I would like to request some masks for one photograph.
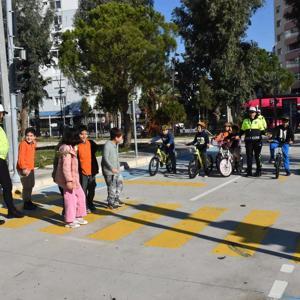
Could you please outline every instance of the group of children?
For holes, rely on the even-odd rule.
[[[63,213],[66,225],[65,226],[71,228],[77,228],[88,223],[83,217],[88,213],[96,210],[93,200],[94,200],[96,185],[96,176],[99,172],[99,168],[96,156],[98,146],[93,140],[89,139],[87,127],[82,125],[78,129],[72,128],[68,128],[65,130],[62,138],[56,149],[56,155],[54,161],[54,166],[52,176],[54,180],[58,185],[61,193],[64,199],[63,208]],[[103,156],[101,165],[103,174],[108,190],[108,207],[113,209],[117,208],[123,204],[120,199],[120,193],[122,189],[122,178],[120,172],[120,165],[118,155],[118,144],[122,143],[122,132],[117,128],[113,128],[110,133],[110,140],[104,145]],[[32,191],[35,184],[34,166],[36,147],[36,133],[33,127],[25,130],[25,137],[19,146],[18,162],[17,167],[23,188],[22,192],[25,210],[35,210],[38,206],[32,202]]]

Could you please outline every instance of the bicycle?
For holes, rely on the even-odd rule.
[[[172,172],[173,170],[172,162],[170,157],[169,156],[164,150],[165,147],[162,145],[157,145],[157,146],[154,157],[150,160],[149,167],[149,172],[150,176],[155,176],[158,172],[160,166],[161,168],[165,165],[168,172]]]
[[[219,152],[216,157],[216,166],[218,170],[223,177],[228,177],[232,174],[233,170],[233,156],[229,148],[229,143],[220,143],[218,144],[219,148]]]
[[[192,179],[196,177],[199,173],[201,169],[204,169],[204,166],[200,150],[196,147],[194,147],[192,148],[193,158],[189,161],[188,171],[190,179]],[[208,176],[210,174],[213,168],[213,159],[211,155],[207,155],[206,158],[206,164],[207,170],[204,170]]]

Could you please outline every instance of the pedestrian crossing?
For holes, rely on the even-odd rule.
[[[192,241],[201,243],[203,240],[201,235],[205,236],[205,232],[209,227],[213,227],[224,230],[224,237],[218,238],[211,236],[215,243],[210,252],[218,256],[226,256],[244,258],[251,258],[264,247],[264,243],[270,229],[277,230],[276,223],[281,215],[278,211],[266,210],[250,210],[237,221],[230,221],[233,225],[230,234],[228,228],[222,224],[227,222],[225,212],[231,211],[226,207],[202,206],[187,212],[184,204],[171,202],[148,204],[144,204],[135,200],[128,200],[125,205],[115,210],[102,207],[98,207],[94,213],[89,214],[84,218],[90,223],[83,229],[72,229],[64,227],[64,223],[61,214],[62,208],[53,204],[46,208],[41,207],[36,211],[21,219],[10,219],[0,227],[0,232],[4,230],[26,230],[32,223],[37,225],[27,230],[36,230],[42,234],[57,236],[66,236],[75,234],[77,238],[113,243],[117,243],[131,236],[141,239],[138,244],[149,249],[159,248],[165,251],[172,251],[183,248]],[[295,250],[287,255],[292,260],[300,263],[300,236],[299,241],[295,241]],[[146,235],[135,234],[142,229],[148,231]],[[7,214],[6,209],[0,208],[0,214]]]

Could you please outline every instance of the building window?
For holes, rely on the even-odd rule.
[[[281,55],[282,53],[282,49],[280,47],[277,51],[277,55]]]
[[[297,43],[293,43],[288,46],[288,51],[292,51],[296,50],[300,48],[300,42],[295,42]]]
[[[57,25],[61,25],[62,23],[62,16],[60,15],[55,15],[54,20],[54,24]]]
[[[57,9],[61,9],[61,1],[59,0],[60,1],[55,1],[55,8]]]
[[[280,5],[276,7],[276,13],[279,14],[280,12]]]
[[[300,73],[296,73],[295,76],[296,80],[300,80]]]
[[[276,24],[278,28],[279,27],[281,26],[281,20],[278,20]]]
[[[277,41],[278,43],[281,39],[281,34],[278,34],[277,37]]]
[[[62,105],[66,105],[66,97],[64,96],[62,96],[60,101],[60,97],[55,97],[55,105],[60,106],[61,103],[60,102],[62,99]]]

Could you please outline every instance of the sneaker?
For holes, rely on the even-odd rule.
[[[19,211],[15,208],[10,210],[9,209],[7,216],[8,219],[17,218],[23,218],[24,216],[24,214]]]
[[[24,202],[24,204],[23,209],[26,210],[33,210],[37,209],[38,206],[32,202],[31,201],[28,201]]]
[[[291,176],[291,172],[290,171],[286,171],[286,176]]]
[[[259,170],[258,169],[255,173],[255,177],[261,177],[261,171]]]
[[[90,212],[93,212],[97,210],[96,206],[94,204],[90,204],[89,206],[88,204],[88,210],[89,208]]]
[[[122,207],[124,204],[124,202],[120,201],[122,200],[117,199],[114,204],[120,207]]]
[[[82,218],[76,218],[76,221],[75,219],[74,223],[78,223],[80,225],[87,225],[88,223],[88,221],[87,221]]]
[[[91,214],[92,213],[90,209],[89,208],[86,210],[87,214]]]
[[[0,225],[1,225],[5,224],[5,220],[1,219],[0,221]]]
[[[253,176],[252,172],[247,172],[245,176],[248,177],[252,177]]]
[[[209,176],[207,175],[203,175],[204,178],[207,178]]]
[[[106,206],[110,209],[115,209],[119,208],[119,205],[118,205],[114,203],[112,204],[113,203],[108,203],[108,206]]]
[[[65,226],[65,227],[73,229],[81,227],[79,226],[81,225],[77,222],[75,221],[71,223],[67,223]]]

